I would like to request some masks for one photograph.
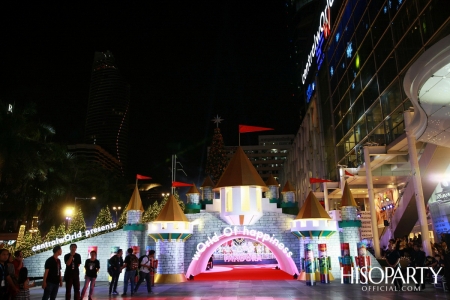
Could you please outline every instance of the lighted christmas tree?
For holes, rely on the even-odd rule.
[[[23,241],[25,233],[25,225],[21,225],[19,229],[19,232],[18,237],[16,243],[16,249],[21,249],[21,245]]]
[[[108,206],[100,210],[99,214],[96,219],[94,223],[93,228],[97,228],[106,225],[108,225],[113,222],[110,210]],[[111,231],[113,230],[105,230],[107,231],[102,231],[102,233],[105,233]],[[94,234],[92,235],[97,235],[98,233]]]
[[[218,127],[214,129],[213,141],[212,141],[207,158],[206,167],[206,174],[209,175],[214,182],[218,181],[223,173],[228,163],[226,152],[224,146],[223,138],[219,128]]]
[[[182,210],[183,212],[185,208],[185,203],[181,200],[179,195],[176,190],[175,193],[173,195],[177,201],[180,206]],[[166,204],[168,200],[169,196],[170,195],[168,195],[164,197],[159,207],[159,209],[156,214],[155,218],[157,217],[162,209]]]
[[[86,229],[86,225],[83,214],[81,208],[78,208],[78,210],[71,221],[68,229],[68,233],[71,234],[79,232],[79,231],[84,232]]]
[[[55,239],[57,236],[57,232],[55,226],[51,226],[50,230],[48,232],[45,237],[45,241],[47,242],[55,240]]]
[[[123,211],[120,216],[119,219],[117,226],[117,229],[124,228],[122,227],[126,224],[127,218],[127,212],[125,211]]]
[[[65,236],[66,234],[66,228],[65,223],[61,223],[59,227],[56,230],[56,237],[61,238]]]
[[[32,244],[32,237],[31,233],[27,232],[25,232],[22,241],[20,245],[20,249],[22,252],[24,257],[28,257],[34,254],[34,253],[31,249],[33,245]]]

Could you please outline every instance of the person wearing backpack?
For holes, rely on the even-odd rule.
[[[151,286],[151,282],[150,273],[151,272],[153,268],[151,262],[153,259],[155,252],[154,250],[149,250],[146,255],[140,257],[139,260],[139,280],[134,290],[134,294],[135,293],[137,292],[140,285],[144,280],[145,279],[147,285],[147,289],[148,293],[152,292]]]
[[[114,294],[112,295],[116,295],[119,293],[116,291],[119,277],[122,271],[123,261],[122,257],[123,253],[123,249],[118,249],[118,251],[110,258],[109,263],[110,265],[108,269],[108,272],[111,277],[111,282],[109,288],[109,295]]]
[[[138,258],[133,254],[133,250],[134,249],[130,248],[127,251],[127,255],[124,261],[124,264],[122,268],[126,268],[126,270],[124,276],[124,285],[123,294],[120,296],[125,296],[127,295],[128,283],[130,280],[131,284],[131,295],[135,294],[134,293],[135,283],[135,278],[139,263]]]

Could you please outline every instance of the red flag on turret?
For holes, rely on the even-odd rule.
[[[310,184],[318,183],[331,182],[333,181],[330,180],[323,179],[317,178],[310,178]]]
[[[259,131],[263,131],[274,130],[273,128],[269,128],[253,126],[243,125],[239,125],[239,133],[255,132]]]
[[[149,179],[153,179],[151,177],[145,176],[138,174],[136,175],[136,179],[142,180]]]
[[[351,176],[351,177],[355,176],[355,175],[345,170],[345,175],[347,176]]]
[[[193,186],[193,184],[192,184],[181,182],[174,181],[173,183],[172,181],[172,187],[182,187]]]

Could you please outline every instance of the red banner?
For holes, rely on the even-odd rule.
[[[138,174],[136,175],[136,179],[142,180],[149,179],[153,179],[151,177],[145,176]]]
[[[253,126],[243,125],[239,125],[239,133],[255,132],[259,131],[263,131],[274,130],[273,128],[269,128]]]
[[[181,182],[174,181],[173,183],[172,181],[172,187],[182,187],[193,186],[193,184],[192,184]]]
[[[353,176],[355,175],[345,170],[345,175],[348,176]]]
[[[310,178],[310,184],[318,183],[331,182],[333,181],[330,180],[323,179],[317,178]]]

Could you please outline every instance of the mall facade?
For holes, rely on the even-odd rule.
[[[449,51],[450,15],[446,9],[447,1],[433,0],[320,0],[316,1],[293,1],[292,5],[298,9],[297,13],[316,5],[316,19],[312,21],[312,28],[303,57],[295,57],[297,68],[297,84],[307,110],[286,161],[279,182],[289,181],[295,184],[297,197],[303,200],[310,189],[320,198],[325,198],[328,210],[339,207],[344,181],[347,181],[361,211],[370,211],[374,225],[373,234],[382,238],[377,248],[386,246],[389,238],[410,235],[413,231],[427,236],[431,242],[438,240],[437,235],[450,231],[447,214],[442,208],[450,198],[446,196],[444,177],[450,162],[450,145],[446,131],[450,128],[448,109],[450,104],[448,75],[450,59]],[[328,183],[311,183],[310,178],[331,179]]]

